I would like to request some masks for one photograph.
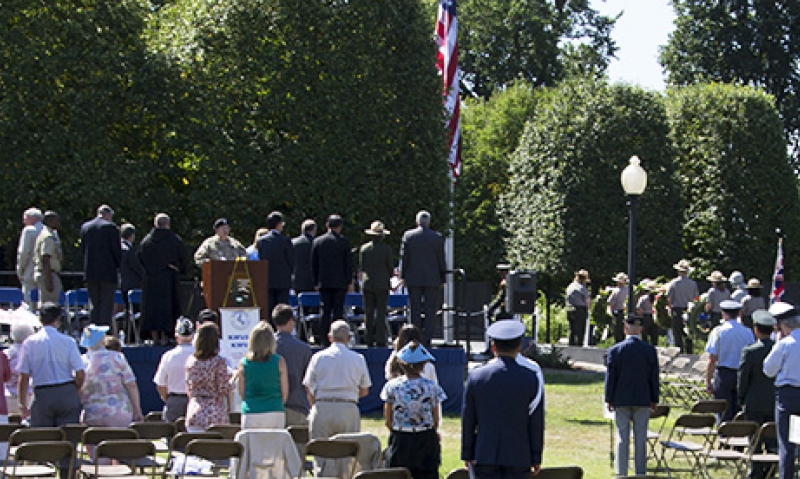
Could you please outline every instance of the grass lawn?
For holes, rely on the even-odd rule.
[[[546,396],[546,427],[543,466],[579,465],[584,469],[586,478],[613,478],[613,467],[610,462],[610,421],[603,418],[603,387],[604,375],[590,372],[545,370]],[[445,477],[450,470],[464,466],[460,459],[460,416],[446,416],[441,430],[442,454],[441,477]],[[381,416],[364,416],[362,420],[362,430],[377,435],[385,447],[388,435]],[[675,417],[687,411],[675,410],[671,413],[665,431],[665,435]],[[727,477],[725,469],[712,473],[715,478]],[[685,461],[678,461],[679,468],[686,467]],[[674,477],[691,477],[688,473]],[[658,475],[667,477],[662,470]],[[655,467],[652,460],[648,466]],[[629,473],[633,474],[632,463]]]

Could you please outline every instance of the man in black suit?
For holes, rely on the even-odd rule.
[[[81,251],[83,256],[84,278],[86,282],[89,296],[92,306],[90,317],[93,324],[112,326],[114,311],[114,297],[117,287],[118,278],[117,274],[121,261],[121,246],[119,232],[116,225],[111,221],[114,213],[108,205],[102,205],[97,210],[97,217],[83,224],[80,231]]]
[[[292,244],[294,255],[294,268],[292,276],[292,287],[297,294],[304,292],[314,291],[315,287],[311,265],[311,249],[317,228],[316,222],[310,219],[305,219],[302,224],[302,234],[292,239]]]
[[[352,280],[352,258],[349,241],[341,233],[343,223],[342,216],[334,214],[329,216],[326,224],[328,229],[327,233],[314,239],[312,246],[312,268],[314,283],[319,292],[322,305],[322,313],[318,330],[315,335],[318,344],[330,345],[327,333],[333,320],[338,319],[344,319],[344,304],[345,296]]]
[[[120,288],[122,295],[123,302],[127,312],[128,302],[128,292],[132,290],[141,289],[144,273],[143,269],[137,258],[137,248],[135,244],[136,232],[134,225],[127,223],[122,225],[120,230],[121,238],[121,250],[122,252],[120,270],[121,284]]]
[[[654,347],[641,340],[641,332],[644,319],[638,316],[630,316],[625,320],[624,331],[627,337],[609,349],[607,355],[607,372],[605,386],[605,400],[608,410],[614,413],[617,431],[615,474],[627,477],[629,458],[630,427],[633,422],[633,429],[635,456],[634,461],[636,475],[646,475],[647,457],[647,429],[650,413],[655,411],[659,398],[659,365]]]
[[[426,345],[430,346],[434,328],[434,319],[441,309],[443,300],[442,293],[442,286],[445,281],[446,269],[444,246],[444,241],[441,234],[430,229],[430,223],[431,217],[429,212],[422,210],[416,216],[417,227],[406,231],[403,235],[400,254],[401,276],[408,290],[410,315],[411,322],[423,332],[423,339]],[[422,316],[424,310],[424,323]]]
[[[259,238],[256,244],[259,255],[259,260],[268,260],[268,286],[269,290],[268,305],[268,311],[272,311],[276,305],[289,302],[289,293],[294,265],[294,257],[291,239],[283,235],[284,221],[282,213],[273,210],[268,216],[266,226],[270,231],[265,235]]]

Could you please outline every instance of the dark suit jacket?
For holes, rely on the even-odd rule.
[[[640,338],[633,336],[628,336],[625,340],[611,347],[607,354],[607,372],[605,386],[605,402],[615,407],[648,407],[652,404],[657,404],[659,400],[659,365],[654,347],[644,342]]]
[[[343,236],[330,230],[327,233],[314,239],[312,246],[312,270],[315,285],[320,288],[345,289],[352,283],[352,258],[349,241]]]
[[[292,287],[296,292],[313,291],[315,286],[311,264],[311,249],[314,238],[310,235],[301,235],[292,239],[294,258],[294,269],[292,277]]]
[[[361,246],[359,253],[359,262],[362,273],[362,291],[383,291],[387,292],[390,288],[390,280],[393,275],[394,269],[393,255],[391,249],[387,244],[380,240],[373,240]]]
[[[137,246],[123,240],[121,246],[122,252],[122,256],[120,268],[121,286],[120,288],[124,295],[130,290],[142,288],[142,281],[144,273],[142,266],[137,257]]]
[[[273,230],[259,238],[256,244],[260,260],[265,260],[269,261],[268,268],[268,285],[269,289],[291,289],[291,279],[294,267],[294,256],[291,239],[283,235],[275,230]]]
[[[445,261],[444,248],[444,240],[440,233],[420,226],[414,229],[406,231],[403,235],[400,254],[401,258],[401,275],[407,287],[430,287],[439,286],[445,282],[447,269]]]
[[[768,338],[759,340],[743,349],[738,375],[738,385],[737,389],[739,404],[744,405],[746,413],[774,413],[775,403],[775,393],[774,378],[767,377],[763,371],[763,362],[772,349],[774,341]]]
[[[80,233],[81,245],[81,250],[83,257],[84,279],[90,281],[99,281],[113,283],[118,283],[117,272],[121,262],[121,246],[119,233],[115,224],[98,216],[82,225]]]
[[[479,465],[492,465],[527,468],[541,463],[544,439],[544,398],[532,413],[528,407],[535,399],[539,391],[539,380],[533,371],[517,363],[514,357],[501,356],[470,372],[466,383],[462,413],[462,433],[461,458],[466,461],[473,460]]]

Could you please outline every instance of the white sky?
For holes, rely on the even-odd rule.
[[[669,34],[673,29],[674,12],[668,0],[591,0],[591,6],[602,14],[610,16],[623,12],[612,31],[612,36],[618,47],[616,58],[611,61],[608,72],[611,82],[623,82],[641,86],[647,89],[656,90],[664,90],[664,80],[658,60],[659,47],[666,44]]]

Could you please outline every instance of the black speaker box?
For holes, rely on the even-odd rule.
[[[506,312],[513,314],[530,314],[534,313],[536,305],[537,288],[536,281],[536,273],[532,271],[526,271],[513,271],[508,274],[506,280]]]

